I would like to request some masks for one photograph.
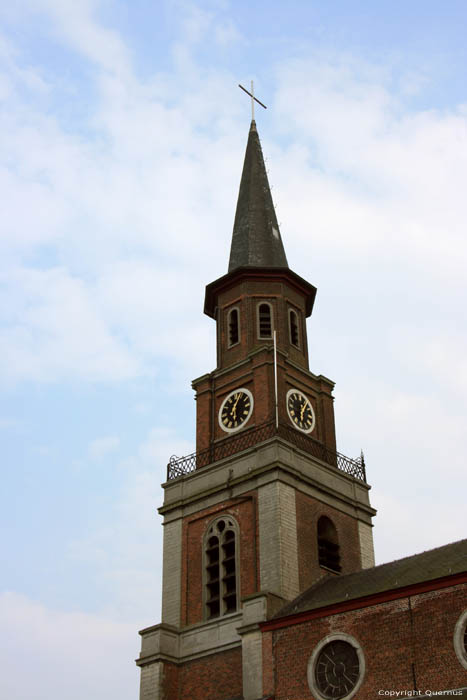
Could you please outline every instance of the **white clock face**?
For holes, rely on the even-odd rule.
[[[226,432],[235,432],[244,426],[248,421],[252,414],[254,401],[252,393],[248,389],[242,388],[238,388],[227,396],[222,403],[218,415],[218,421],[221,428]]]
[[[288,391],[286,399],[287,410],[290,420],[297,429],[305,433],[311,433],[315,426],[316,421],[314,412],[310,400],[300,390],[292,389]]]

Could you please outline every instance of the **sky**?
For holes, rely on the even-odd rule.
[[[465,538],[467,379],[466,271],[467,265],[467,113],[465,32],[467,9],[464,1],[275,0],[252,2],[155,0],[17,0],[0,7],[0,190],[3,196],[0,223],[0,427],[2,458],[0,620],[2,626],[0,696],[12,700],[120,700],[138,697],[138,630],[160,621],[161,520],[157,513],[169,457],[194,450],[195,415],[191,380],[215,368],[214,322],[202,314],[205,285],[227,272],[231,232],[250,117],[249,99],[237,86],[254,80],[256,94],[268,107],[256,114],[289,267],[319,288],[308,330],[311,370],[334,380],[338,451],[350,456],[365,454],[372,506],[378,510],[374,531],[377,564]]]

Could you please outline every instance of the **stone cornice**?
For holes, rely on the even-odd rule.
[[[274,437],[269,440],[238,453],[179,478],[164,483],[165,494],[164,505],[158,509],[168,522],[221,501],[241,496],[248,491],[275,480],[284,482],[295,487],[302,492],[312,495],[357,518],[369,523],[376,512],[369,504],[368,493],[370,486],[313,457],[279,437]]]

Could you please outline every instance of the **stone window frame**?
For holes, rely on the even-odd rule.
[[[238,522],[235,517],[229,513],[225,513],[215,517],[207,524],[203,539],[203,620],[208,621],[222,620],[229,615],[238,614],[240,605],[240,569],[239,571],[240,556],[239,552],[240,546],[240,530]],[[223,601],[223,596],[219,596],[220,609],[218,616],[210,616],[208,606],[208,586],[207,573],[208,559],[207,555],[208,541],[212,529],[222,520],[232,521],[228,528],[233,530],[235,535],[235,577],[236,599],[236,606],[235,610],[229,612],[224,610]],[[222,567],[222,561],[219,556],[219,566]],[[220,550],[223,544],[221,540],[219,546]],[[220,576],[220,585],[222,581]]]
[[[257,336],[257,340],[270,340],[273,338],[275,326],[274,319],[274,311],[272,303],[263,299],[258,301],[256,305]],[[270,312],[270,316],[271,332],[270,336],[261,336],[260,331],[260,307],[263,305],[268,305]]]
[[[289,305],[288,310],[288,319],[289,337],[289,341],[292,346],[300,350],[302,346],[301,341],[301,329],[300,314],[296,309]],[[293,342],[292,335],[292,324],[291,317],[293,313],[296,319],[297,335],[297,344]]]
[[[236,305],[231,307],[227,310],[226,319],[227,348],[229,349],[239,344],[241,340],[240,307]],[[230,334],[230,319],[231,315],[235,310],[237,313],[237,324],[238,340],[232,344]]]
[[[308,661],[307,670],[307,675],[308,685],[312,694],[319,700],[329,700],[321,692],[317,686],[315,680],[315,669],[318,657],[324,646],[333,641],[343,641],[348,643],[353,646],[357,653],[360,668],[359,670],[360,674],[356,685],[349,693],[339,700],[350,700],[357,693],[361,686],[365,677],[366,669],[365,657],[361,646],[357,640],[352,636],[343,632],[329,634],[320,640],[313,651],[311,656]]]
[[[462,665],[464,669],[467,669],[467,654],[465,636],[467,633],[467,608],[461,614],[456,623],[453,638],[453,643],[455,652],[460,664]]]

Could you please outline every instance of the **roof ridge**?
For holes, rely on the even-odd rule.
[[[353,600],[390,590],[403,589],[412,585],[431,582],[454,575],[464,574],[467,570],[467,539],[463,539],[399,559],[338,576],[326,575],[281,608],[274,617],[278,618],[309,610],[316,609],[347,600]]]
[[[373,567],[369,567],[374,569],[381,568],[385,566],[388,566],[397,562],[402,562],[408,559],[412,559],[434,551],[444,549],[463,542],[467,542],[467,538],[462,538],[464,539],[459,540],[426,550],[410,555],[408,555],[399,559],[396,559],[376,565]],[[354,573],[359,573],[367,569],[363,569],[358,572],[352,572],[352,574],[347,574],[344,576],[351,575]]]

